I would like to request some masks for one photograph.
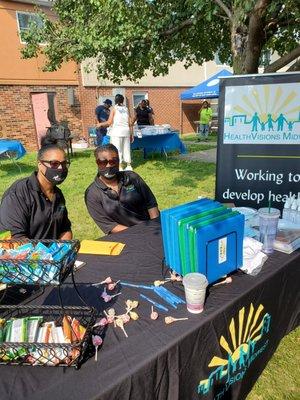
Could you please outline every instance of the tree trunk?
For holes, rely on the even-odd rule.
[[[246,45],[248,38],[248,27],[241,22],[241,18],[242,10],[235,10],[232,15],[231,36],[231,49],[233,61],[233,70],[234,74],[246,74],[245,67],[246,49]]]
[[[288,64],[293,61],[297,58],[300,57],[300,46],[298,46],[289,53],[283,56],[265,68],[264,72],[267,73],[275,72],[282,68]]]
[[[300,71],[300,59],[299,59],[288,68],[287,72]]]
[[[263,45],[265,44],[266,38],[264,31],[265,22],[264,17],[268,6],[271,0],[258,0],[249,14],[247,24],[241,21],[245,21],[245,16],[244,11],[240,8],[236,8],[232,14],[233,16],[232,22],[231,37],[233,64],[233,70],[235,74],[254,74],[258,73],[259,62]]]

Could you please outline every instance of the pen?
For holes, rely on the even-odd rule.
[[[159,309],[163,310],[164,311],[169,311],[167,310],[169,309],[164,306],[158,303],[153,300],[142,294],[140,294],[141,297],[149,302]]]

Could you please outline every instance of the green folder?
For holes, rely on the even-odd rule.
[[[223,206],[213,209],[207,210],[197,214],[182,219],[178,221],[178,226],[179,246],[180,250],[181,270],[183,276],[190,272],[190,261],[188,256],[188,244],[186,238],[186,233],[187,225],[193,223],[195,224],[201,222],[206,219],[210,219],[215,216],[222,214],[225,212],[230,212],[232,211]]]

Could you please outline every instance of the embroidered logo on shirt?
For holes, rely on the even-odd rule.
[[[65,209],[66,208],[64,204],[60,204],[57,209],[58,214],[59,213],[63,213]]]
[[[130,185],[125,187],[126,192],[132,192],[136,190],[135,186],[132,184]]]

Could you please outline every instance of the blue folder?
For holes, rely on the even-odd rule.
[[[220,203],[212,200],[208,200],[202,203],[195,207],[194,206],[186,207],[185,209],[176,211],[170,215],[170,221],[169,225],[171,241],[170,246],[170,266],[176,271],[181,274],[182,274],[180,258],[180,248],[179,239],[178,222],[183,219],[200,213],[206,211],[212,210],[216,208],[220,207]]]
[[[244,216],[236,212],[232,212],[226,215],[215,218],[209,222],[201,223],[190,228],[189,233],[192,237],[194,245],[190,250],[195,252],[195,262],[192,269],[203,274],[207,277],[209,284],[219,279],[223,276],[241,267],[243,262],[243,244],[244,222]]]
[[[185,204],[183,204],[164,210],[162,210],[160,214],[162,231],[163,245],[164,253],[165,257],[165,261],[168,266],[171,266],[170,260],[171,258],[171,247],[170,249],[172,239],[170,233],[170,217],[172,214],[181,210],[182,211],[190,207],[194,207],[196,208],[212,200],[204,199],[199,199]]]
[[[191,264],[189,244],[188,230],[192,227],[196,225],[201,222],[204,222],[218,216],[225,214],[231,213],[232,211],[231,209],[224,206],[219,207],[212,210],[205,211],[202,213],[195,216],[197,218],[192,219],[192,217],[186,218],[178,222],[178,226],[179,230],[180,250],[181,269],[183,277],[187,273],[192,272],[191,268]]]

